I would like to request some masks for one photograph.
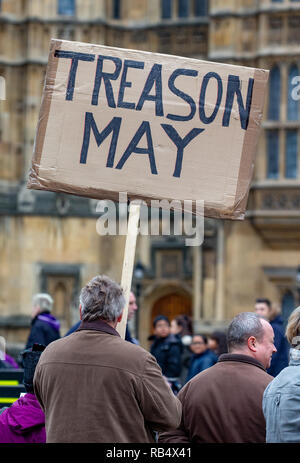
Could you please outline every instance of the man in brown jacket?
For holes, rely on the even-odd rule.
[[[106,276],[98,276],[91,280],[81,291],[80,298],[81,325],[74,333],[50,344],[43,353],[36,369],[34,380],[34,390],[40,404],[45,413],[47,443],[74,443],[78,442],[101,443],[127,443],[154,442],[154,431],[163,431],[178,427],[181,417],[181,404],[168,386],[154,357],[141,347],[123,340],[114,328],[121,319],[125,301],[121,288]]]
[[[273,378],[264,371],[269,367],[272,355],[276,350],[274,343],[274,333],[272,327],[266,320],[251,312],[244,312],[235,317],[228,328],[227,337],[229,353],[221,355],[217,363],[213,366],[202,372],[189,381],[179,393],[178,397],[182,403],[183,409],[181,424],[177,430],[160,434],[159,441],[167,443],[183,443],[187,442],[200,443],[265,443],[266,426],[262,408],[262,401],[264,390]]]

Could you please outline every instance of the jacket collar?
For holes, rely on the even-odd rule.
[[[42,321],[46,323],[56,330],[59,331],[60,327],[60,323],[51,313],[47,312],[43,312],[39,314],[38,314],[36,318],[36,320],[38,320]]]
[[[40,316],[47,316],[51,313],[48,311],[44,311],[39,313],[31,320],[31,324],[33,324],[37,321]]]
[[[109,324],[102,320],[98,319],[99,320],[89,321],[82,321],[79,327],[76,331],[85,330],[93,330],[100,331],[113,335],[118,336],[120,337],[119,333],[112,327]]]
[[[251,364],[260,368],[264,371],[266,371],[262,364],[257,360],[250,356],[241,354],[232,354],[228,353],[226,354],[222,354],[219,358],[217,363],[221,362],[232,361],[239,362]]]

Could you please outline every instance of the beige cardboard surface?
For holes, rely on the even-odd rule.
[[[140,198],[148,202],[152,199],[185,200],[205,200],[205,216],[220,218],[243,219],[253,171],[255,153],[262,113],[268,71],[186,58],[52,39],[28,187],[29,188],[65,192],[100,199],[118,199],[118,191],[127,192],[129,198]]]

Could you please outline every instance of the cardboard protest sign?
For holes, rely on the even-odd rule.
[[[220,218],[243,219],[253,170],[255,153],[261,118],[268,71],[167,55],[52,39],[31,170],[28,184],[29,188],[71,193],[98,199],[118,199],[118,191],[127,192],[130,199],[142,199],[149,203],[153,199],[205,201],[205,216]]]

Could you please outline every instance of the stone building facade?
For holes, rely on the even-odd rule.
[[[254,299],[259,296],[268,297],[282,305],[284,318],[299,302],[300,228],[299,137],[299,100],[291,98],[295,80],[300,73],[300,1],[289,0],[61,0],[1,0],[0,5],[0,74],[5,80],[6,100],[0,100],[0,285],[0,333],[10,343],[24,343],[27,337],[33,293],[49,290],[55,300],[54,314],[62,321],[62,333],[78,319],[78,291],[95,274],[104,273],[120,281],[125,240],[124,236],[99,236],[96,231],[98,214],[94,200],[67,195],[26,190],[26,182],[32,154],[49,47],[50,37],[129,48],[270,69],[269,87],[246,220],[241,222],[205,220],[205,239],[202,247],[186,247],[182,237],[138,237],[136,259],[143,271],[142,280],[135,279],[133,285],[139,294],[140,311],[135,324],[141,341],[146,348],[153,317],[162,312],[172,317],[182,312],[192,315],[196,329],[209,332],[216,327],[224,327],[236,313],[253,309]]]

